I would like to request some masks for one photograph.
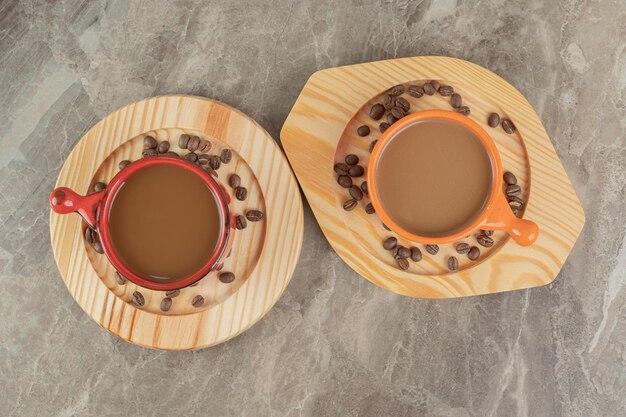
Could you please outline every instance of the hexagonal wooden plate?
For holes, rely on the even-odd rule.
[[[337,253],[357,272],[372,282],[388,290],[409,296],[427,298],[447,298],[492,293],[539,286],[551,282],[557,275],[577,238],[584,223],[584,212],[539,118],[521,93],[497,75],[480,66],[458,59],[443,57],[414,57],[361,64],[318,71],[308,80],[286,121],[281,133],[282,144],[323,232]],[[394,234],[385,229],[376,215],[367,215],[363,209],[368,200],[364,199],[355,210],[345,213],[341,204],[350,197],[336,182],[333,165],[349,153],[356,153],[365,167],[369,157],[369,143],[379,137],[378,123],[369,118],[368,111],[373,103],[382,101],[382,95],[394,85],[420,84],[431,78],[452,86],[463,96],[464,104],[471,108],[470,117],[483,126],[493,138],[501,154],[504,169],[515,173],[523,190],[522,198],[527,205],[522,217],[535,221],[541,230],[538,241],[530,247],[520,247],[501,231],[494,234],[495,245],[490,248],[481,248],[481,258],[475,262],[455,253],[453,244],[442,245],[439,254],[431,256],[422,249],[425,258],[421,262],[413,263],[407,271],[399,271],[389,253],[382,248],[381,240]],[[405,94],[413,111],[435,108],[451,109],[449,98],[438,95],[415,98]],[[516,134],[508,135],[499,128],[492,129],[486,125],[487,115],[494,111],[513,120],[517,128]],[[460,261],[460,270],[451,274],[445,266],[447,257],[455,255]],[[356,128],[364,123],[371,128],[370,136],[363,138],[356,134]],[[462,241],[476,245],[475,236],[470,236]]]

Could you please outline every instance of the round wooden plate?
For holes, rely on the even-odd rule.
[[[96,181],[107,182],[118,171],[118,163],[125,159],[133,160],[141,157],[143,137],[150,134],[160,141],[169,140],[173,151],[183,154],[187,152],[178,148],[178,138],[183,133],[197,135],[210,141],[212,146],[208,153],[217,154],[226,147],[233,151],[232,162],[220,166],[217,179],[227,185],[228,175],[237,173],[248,190],[248,196],[244,202],[234,199],[234,211],[242,214],[249,209],[259,209],[266,214],[264,221],[249,224],[246,229],[236,231],[232,254],[227,258],[223,271],[232,271],[236,277],[234,283],[222,284],[213,271],[194,286],[183,289],[173,300],[170,310],[164,313],[159,307],[165,293],[141,288],[129,282],[121,285],[115,278],[115,272],[105,256],[95,252],[83,239],[84,225],[78,215],[59,216],[51,211],[50,224],[53,252],[63,279],[72,295],[82,308],[97,322],[112,333],[131,342],[147,347],[172,350],[198,349],[222,343],[247,329],[267,313],[281,295],[289,281],[300,253],[303,235],[303,212],[297,184],[286,160],[275,142],[263,128],[242,113],[219,102],[199,97],[175,95],[151,98],[131,104],[112,113],[89,130],[76,146],[66,161],[59,175],[57,186],[67,186],[83,194],[88,193]],[[131,295],[138,290],[144,295],[145,305],[139,308],[131,303]],[[206,302],[198,308],[192,306],[191,301],[196,295],[202,295]]]

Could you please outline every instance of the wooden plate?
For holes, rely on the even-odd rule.
[[[59,175],[57,186],[67,186],[85,195],[97,181],[106,182],[116,174],[120,160],[141,158],[143,138],[149,134],[160,140],[170,140],[173,151],[185,153],[177,147],[179,134],[186,133],[200,136],[212,142],[211,154],[218,154],[224,147],[233,150],[233,160],[218,169],[218,179],[227,185],[228,174],[237,173],[248,190],[246,201],[233,200],[235,212],[244,213],[246,209],[259,209],[266,214],[265,219],[256,223],[248,222],[248,228],[236,232],[231,256],[227,259],[223,271],[235,272],[236,280],[228,285],[220,282],[212,272],[194,286],[183,289],[173,300],[171,309],[166,313],[158,308],[165,293],[141,288],[129,282],[121,286],[115,279],[114,270],[104,255],[97,254],[83,239],[84,225],[77,215],[60,216],[51,212],[50,223],[53,252],[61,274],[72,296],[93,319],[109,331],[129,341],[146,347],[175,350],[204,348],[226,341],[247,329],[267,313],[283,292],[290,279],[300,252],[303,235],[303,212],[297,184],[284,157],[275,142],[264,129],[251,119],[229,106],[204,98],[188,96],[165,96],[142,100],[115,111],[90,129],[70,154]],[[134,291],[141,291],[147,303],[140,309],[129,302]],[[199,309],[191,305],[191,299],[200,293],[206,301]]]
[[[280,132],[283,146],[320,226],[336,252],[357,272],[375,284],[400,294],[426,298],[447,298],[492,293],[548,284],[555,278],[578,236],[584,223],[584,214],[560,161],[537,115],[524,97],[506,81],[482,67],[459,59],[440,57],[417,57],[362,64],[319,71],[309,79]],[[380,136],[378,124],[385,120],[373,121],[368,115],[371,105],[383,101],[383,95],[394,85],[422,84],[428,80],[436,80],[454,87],[471,111],[469,117],[481,124],[493,138],[501,154],[504,171],[511,171],[517,176],[526,206],[523,217],[535,221],[540,227],[540,237],[533,246],[525,248],[517,245],[503,232],[494,232],[495,245],[488,249],[478,245],[474,235],[461,241],[481,248],[481,256],[476,263],[456,253],[452,244],[442,245],[435,256],[426,253],[423,246],[399,239],[403,245],[419,247],[424,255],[422,262],[412,263],[407,271],[399,270],[389,252],[384,250],[381,243],[386,237],[395,235],[384,227],[376,215],[368,215],[363,208],[370,201],[365,197],[354,211],[343,211],[342,203],[351,197],[336,182],[333,165],[350,152],[359,156],[361,165],[367,166],[370,142]],[[416,98],[403,94],[411,104],[411,112],[436,108],[452,110],[449,98],[438,94]],[[490,128],[485,121],[492,111],[514,121],[518,131],[511,136],[499,128]],[[461,264],[459,270],[451,274],[446,267],[449,256],[456,256]],[[355,132],[360,125],[369,125],[371,132],[367,137],[359,137]]]

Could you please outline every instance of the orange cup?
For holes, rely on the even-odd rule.
[[[373,205],[377,213],[385,225],[402,237],[414,242],[426,244],[441,244],[453,242],[462,239],[478,229],[505,230],[519,245],[528,246],[535,242],[539,232],[537,224],[531,221],[521,219],[515,216],[510,208],[503,192],[503,175],[500,155],[491,137],[478,124],[467,117],[453,111],[441,110],[426,110],[410,114],[396,122],[382,134],[371,154],[367,175],[368,191]],[[391,140],[403,129],[418,122],[433,119],[444,119],[461,125],[475,134],[482,142],[490,158],[492,169],[492,184],[491,193],[482,210],[468,226],[450,235],[433,237],[419,235],[409,232],[393,221],[383,207],[379,198],[376,179],[376,170],[381,153],[387,143]]]

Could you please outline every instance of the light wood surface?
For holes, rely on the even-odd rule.
[[[362,64],[319,71],[308,80],[286,121],[281,133],[282,144],[323,232],[339,256],[358,273],[377,285],[400,294],[424,298],[448,298],[491,293],[526,288],[547,284],[556,277],[583,227],[584,215],[577,197],[540,120],[525,98],[513,87],[500,77],[480,66],[458,59],[442,57],[415,57]],[[359,155],[362,165],[367,166],[370,142],[380,136],[377,124],[385,120],[373,121],[368,115],[371,105],[382,100],[382,95],[395,84],[420,84],[433,79],[453,86],[471,110],[470,118],[481,124],[493,138],[501,154],[504,170],[514,172],[523,190],[522,199],[527,203],[522,217],[535,221],[541,230],[538,241],[530,247],[520,247],[503,232],[494,232],[494,247],[486,248],[477,245],[474,235],[462,240],[481,249],[481,257],[475,263],[456,253],[452,244],[441,245],[438,255],[427,254],[423,246],[399,239],[404,246],[418,246],[425,258],[419,263],[411,262],[408,271],[399,270],[389,252],[384,250],[381,243],[387,237],[396,235],[384,228],[377,216],[365,214],[363,206],[370,201],[366,197],[353,212],[345,212],[341,206],[348,197],[346,190],[337,185],[333,165],[349,153]],[[403,94],[411,102],[411,112],[435,108],[452,110],[449,98],[438,95],[416,98]],[[518,130],[514,135],[507,134],[500,128],[490,128],[486,122],[488,115],[494,111],[513,120]],[[460,260],[460,270],[452,274],[446,267],[448,257],[454,255]],[[363,139],[355,131],[359,125],[369,125],[371,134]]]
[[[109,331],[131,342],[147,347],[172,350],[197,349],[221,343],[244,331],[261,318],[276,302],[289,282],[300,252],[303,234],[303,212],[298,187],[285,158],[270,135],[250,118],[224,104],[200,97],[174,95],[146,99],[115,111],[90,129],[73,150],[62,169],[56,186],[68,186],[85,195],[96,181],[108,182],[117,171],[119,160],[141,158],[143,136],[149,134],[160,140],[170,140],[173,150],[185,154],[176,146],[181,133],[196,134],[209,140],[213,145],[209,153],[214,154],[227,147],[233,150],[233,160],[218,169],[219,180],[227,186],[228,174],[237,173],[248,190],[248,198],[243,202],[234,199],[234,212],[242,213],[247,209],[260,209],[266,214],[265,219],[257,223],[248,222],[248,227],[235,233],[232,255],[226,259],[224,271],[233,271],[237,278],[229,285],[220,282],[212,272],[195,286],[183,289],[166,314],[158,308],[165,293],[141,288],[129,282],[120,286],[114,278],[114,271],[104,255],[97,254],[83,240],[84,225],[78,215],[60,216],[51,212],[50,223],[53,252],[62,277],[73,297],[92,318]],[[130,303],[132,293],[137,290],[145,296],[146,304],[140,309]],[[207,300],[199,309],[191,306],[191,299],[199,293]]]

